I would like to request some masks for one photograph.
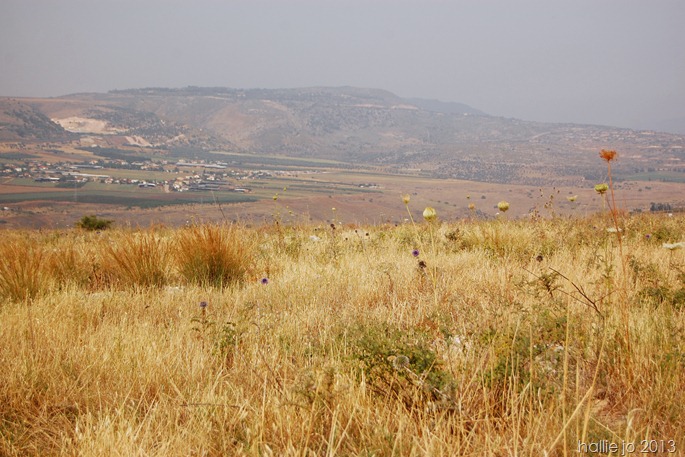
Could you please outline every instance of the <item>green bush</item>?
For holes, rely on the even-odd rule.
[[[93,215],[88,216],[83,216],[76,224],[76,226],[83,229],[92,231],[99,230],[105,230],[110,228],[114,220],[103,219]]]
[[[530,383],[530,387],[541,397],[556,394],[561,386],[563,371],[563,360],[567,351],[573,352],[573,348],[565,347],[565,338],[567,322],[565,316],[557,316],[546,310],[542,310],[527,324],[515,329],[490,328],[483,331],[478,338],[480,344],[489,348],[489,364],[484,371],[482,379],[485,387],[496,393],[493,398],[503,402],[503,394],[511,387],[520,392]],[[506,404],[497,405],[506,409]],[[571,356],[568,362],[574,361]]]
[[[408,407],[419,407],[430,401],[438,401],[449,405],[454,385],[454,379],[431,346],[431,336],[417,329],[404,330],[384,324],[376,325],[365,325],[354,328],[348,338],[352,343],[352,358],[359,363],[367,381],[374,391],[380,395],[396,399],[402,402]]]

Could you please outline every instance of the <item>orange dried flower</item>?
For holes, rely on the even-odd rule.
[[[615,159],[618,153],[614,150],[608,150],[602,149],[599,155],[604,160],[608,162],[609,162]]]

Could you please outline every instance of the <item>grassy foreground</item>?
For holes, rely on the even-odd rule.
[[[255,228],[201,225],[176,230],[162,227],[142,230],[2,232],[0,249],[0,456],[80,455],[85,456],[354,455],[479,456],[610,455],[610,444],[634,446],[634,455],[647,448],[653,455],[683,455],[685,442],[685,250],[663,244],[685,241],[685,217],[645,216],[621,217],[619,233],[608,217],[522,221],[507,220],[418,223],[395,227],[311,226]]]

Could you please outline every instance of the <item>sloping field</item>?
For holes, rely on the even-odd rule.
[[[624,446],[656,455],[681,455],[685,438],[685,217],[619,214],[615,222],[608,214],[581,218],[444,222],[419,219],[398,225],[320,225],[275,223],[253,228],[237,225],[193,225],[175,230],[158,226],[151,229],[4,231],[0,245],[0,455],[151,455],[417,456],[590,455],[601,445]],[[414,200],[404,210],[417,211]]]

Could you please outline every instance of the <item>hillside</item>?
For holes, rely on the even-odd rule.
[[[335,160],[399,170],[418,169],[431,176],[522,184],[571,183],[600,179],[595,162],[596,150],[607,147],[622,151],[622,159],[616,166],[624,175],[658,170],[685,171],[685,141],[683,136],[599,126],[530,122],[491,116],[462,104],[402,98],[384,90],[352,88],[252,89],[208,88],[189,87],[181,89],[154,88],[114,91],[104,94],[76,94],[58,98],[26,100],[33,111],[53,120],[52,127],[80,135],[97,136],[92,140],[103,146],[119,145],[156,147],[170,149],[182,146],[196,151],[213,150]],[[42,127],[30,132],[37,138],[50,133]],[[4,109],[5,117],[12,116],[12,110]]]
[[[16,99],[6,98],[4,99],[0,98],[0,142],[5,141],[55,140],[68,140],[73,137],[56,122],[54,122],[41,111],[32,105]]]
[[[0,361],[0,455],[5,456],[364,456],[503,456],[622,455],[590,451],[601,443],[652,450],[624,455],[680,456],[685,437],[685,255],[685,218],[681,215],[643,215],[618,219],[620,233],[606,214],[588,218],[523,221],[471,221],[362,226],[304,224],[251,228],[236,224],[143,229],[7,231],[0,240]]]

